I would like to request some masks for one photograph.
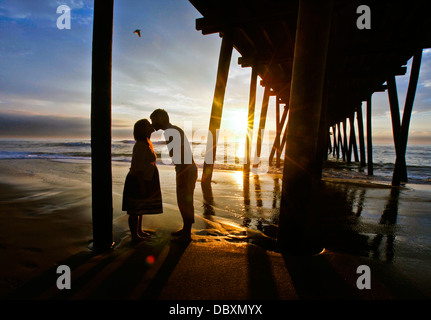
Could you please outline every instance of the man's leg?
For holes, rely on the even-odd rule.
[[[173,234],[175,235],[179,235],[184,238],[189,240],[191,237],[191,229],[194,222],[194,199],[193,201],[194,192],[197,176],[197,172],[194,170],[188,170],[188,172],[181,175],[182,176],[177,176],[177,201],[178,205],[183,221],[183,229]]]

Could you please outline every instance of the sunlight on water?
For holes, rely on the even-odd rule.
[[[243,179],[244,181],[243,172],[241,171],[237,171],[233,173],[233,176],[235,180],[239,187],[243,187]]]

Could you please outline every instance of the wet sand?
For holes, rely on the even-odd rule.
[[[172,244],[170,233],[181,227],[181,220],[176,203],[174,167],[159,165],[164,208],[164,214],[144,217],[144,228],[152,233],[150,240],[136,244],[131,243],[127,223],[127,215],[121,211],[122,188],[129,164],[113,163],[114,240],[116,245],[112,251],[103,253],[93,252],[87,248],[92,237],[90,164],[83,162],[70,163],[45,160],[1,160],[0,166],[0,299],[198,299],[221,300],[242,299],[429,299],[431,295],[431,191],[430,185],[409,185],[396,190],[384,183],[325,176],[322,197],[315,199],[316,225],[316,236],[325,248],[324,253],[316,256],[292,256],[277,252],[275,242],[281,186],[281,174],[252,174],[245,181],[242,172],[216,170],[212,178],[213,204],[205,205],[199,181],[195,191],[195,206],[196,222],[193,227],[193,241],[187,245]],[[72,268],[71,290],[58,290],[56,267],[63,264]],[[360,264],[371,268],[371,289],[359,290],[355,284],[359,275],[355,272]]]

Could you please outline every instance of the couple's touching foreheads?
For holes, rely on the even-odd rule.
[[[158,214],[163,212],[162,196],[158,169],[156,163],[156,157],[150,137],[154,131],[163,130],[170,156],[175,167],[176,175],[176,193],[178,206],[183,222],[183,227],[179,230],[172,233],[174,237],[173,241],[187,243],[191,241],[191,229],[194,222],[194,208],[193,199],[195,186],[197,178],[197,167],[193,157],[191,147],[187,138],[182,129],[170,123],[168,112],[163,109],[155,109],[150,116],[151,123],[148,119],[141,119],[135,123],[133,133],[135,141],[130,169],[126,177],[123,194],[122,210],[127,212],[132,241],[140,241],[150,236],[142,228],[142,214]]]

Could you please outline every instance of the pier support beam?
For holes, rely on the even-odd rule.
[[[244,172],[249,174],[250,169],[251,157],[250,157],[252,142],[253,130],[254,126],[255,108],[256,97],[257,83],[257,78],[258,74],[257,71],[257,67],[252,66],[251,78],[250,83],[249,104],[248,113],[248,118],[247,129],[245,154],[246,160],[244,166]]]
[[[92,179],[92,197],[93,249],[98,250],[103,250],[111,248],[113,244],[113,212],[112,189],[111,146],[111,104],[112,46],[113,12],[113,0],[95,0],[94,5],[93,36],[92,63],[91,106],[91,157]]]
[[[407,180],[407,172],[406,165],[405,156],[407,145],[409,128],[413,105],[416,91],[420,68],[422,55],[422,49],[419,49],[414,55],[413,60],[407,93],[405,103],[403,114],[402,122],[399,134],[398,142],[398,146],[396,149],[396,158],[395,165],[392,182],[392,185],[399,186],[402,180],[404,173],[406,182]]]
[[[315,159],[315,164],[314,168],[315,172],[313,175],[315,180],[320,181],[322,177],[323,163],[327,157],[327,143],[329,136],[328,126],[327,121],[327,116],[328,94],[327,88],[325,81],[324,87],[321,107],[319,128],[318,137],[316,148]]]
[[[216,151],[218,136],[218,130],[220,129],[225,93],[228,77],[229,70],[233,47],[233,39],[234,35],[233,30],[229,30],[223,34],[219,58],[217,75],[214,95],[209,126],[209,134],[207,144],[202,176],[201,183],[203,188],[207,187],[210,188],[214,164],[216,157]]]
[[[354,160],[356,162],[360,161],[359,160],[358,152],[357,147],[356,137],[354,124],[355,112],[353,112],[349,118],[350,131],[349,140],[349,148],[348,155],[349,153],[349,158],[351,158],[351,154],[353,150]]]
[[[330,135],[331,133],[330,129],[331,127],[328,128],[327,141],[326,148],[326,152],[324,156],[324,160],[326,160],[328,159],[328,155],[332,153],[333,148],[332,147],[332,143]]]
[[[365,146],[364,131],[363,118],[362,107],[362,103],[357,109],[357,113],[358,131],[359,138],[360,158],[360,167],[364,167],[366,166],[365,153]]]
[[[282,125],[280,119],[280,101],[278,95],[276,98],[276,136],[274,141],[273,150],[272,148],[273,151],[275,147],[276,155],[276,168],[280,168],[280,152],[281,154],[280,146],[281,142],[280,138],[282,127]],[[271,158],[269,162],[271,165]]]
[[[334,127],[335,140],[336,140],[335,148],[336,158],[339,159],[340,155],[340,147],[339,130],[339,123],[336,123]]]
[[[290,114],[287,129],[287,138],[285,158],[283,173],[282,196],[281,200],[278,242],[280,249],[288,253],[297,254],[309,254],[317,249],[312,240],[312,231],[310,227],[313,222],[312,211],[309,206],[312,201],[312,195],[320,180],[316,175],[316,164],[321,118],[321,113],[323,101],[327,53],[332,15],[333,2],[329,0],[322,1],[300,0],[299,5],[292,75],[291,91],[289,109]]]
[[[337,160],[340,156],[340,148],[341,146],[341,150],[343,161],[345,157],[344,150],[343,141],[341,131],[341,123],[340,121],[337,125],[338,131],[338,135],[337,154]]]
[[[336,131],[336,127],[334,124],[332,127],[333,142],[332,155],[335,156],[336,152],[337,144]]]
[[[288,104],[286,104],[283,111],[283,114],[280,121],[278,123],[278,128],[279,132],[278,137],[278,142],[277,140],[277,136],[274,141],[274,142],[269,158],[269,163],[271,166],[273,159],[274,155],[276,155],[276,167],[279,168],[280,166],[281,154],[285,144],[286,140],[285,136],[287,135],[283,133],[283,128],[286,121],[287,116],[289,107],[288,108]],[[283,135],[283,138],[281,139],[281,135]]]
[[[343,143],[342,147],[343,161],[345,161],[350,162],[350,158],[348,154],[348,146],[347,129],[346,124],[347,122],[345,118],[342,122],[343,126]]]
[[[263,135],[265,128],[267,114],[269,102],[270,94],[270,89],[269,87],[265,87],[264,92],[261,111],[260,118],[258,134],[257,138],[256,153],[253,165],[254,168],[257,168],[259,166],[261,153],[262,141]]]
[[[401,125],[400,114],[397,89],[395,76],[390,76],[387,80],[389,102],[391,114],[392,126],[394,143],[396,154],[397,155],[397,151],[400,147],[400,131]],[[399,168],[397,173],[400,177],[400,181],[407,182],[407,172],[405,160],[405,157],[398,158],[398,155],[396,158],[399,162]]]
[[[372,144],[372,122],[371,124],[372,118],[371,98],[371,94],[366,102],[367,110],[367,154],[368,170],[367,174],[369,175],[373,175],[373,165]]]

